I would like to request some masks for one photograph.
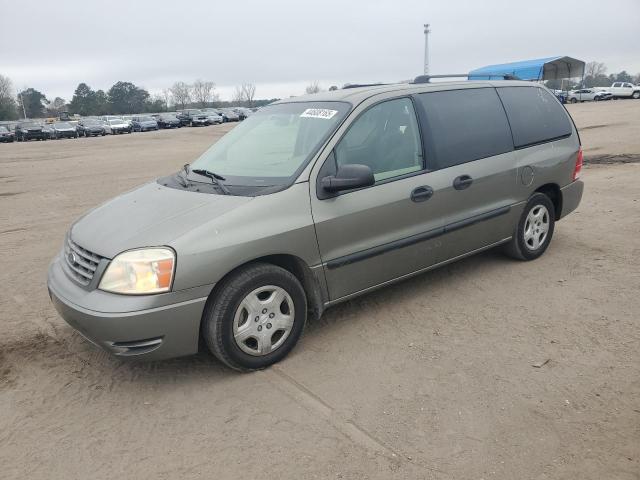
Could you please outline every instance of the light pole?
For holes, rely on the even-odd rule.
[[[430,24],[424,24],[425,45],[424,50],[424,75],[428,75],[429,73],[429,50],[428,39],[430,31],[429,26],[430,28]]]
[[[26,111],[23,99],[22,92],[18,92],[18,95],[20,99],[20,102],[22,106],[23,114],[25,120],[26,118]]]

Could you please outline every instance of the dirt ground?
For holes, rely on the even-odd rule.
[[[223,126],[87,139],[0,145],[0,284],[0,477],[4,479],[206,479],[608,479],[640,479],[640,163],[595,165],[585,168],[586,193],[578,210],[558,224],[550,250],[534,263],[515,262],[492,250],[330,309],[320,321],[313,322],[292,354],[273,369],[241,375],[222,367],[208,354],[156,363],[125,363],[107,356],[85,341],[60,319],[50,304],[45,284],[48,261],[58,252],[70,223],[88,208],[152,178],[177,170],[230,128]],[[616,155],[623,159],[640,157],[640,100],[571,105],[588,158]]]

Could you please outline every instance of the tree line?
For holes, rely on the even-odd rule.
[[[114,114],[154,113],[176,109],[235,106],[258,107],[272,102],[278,99],[267,99],[257,100],[255,96],[256,88],[254,84],[248,83],[236,87],[232,102],[221,101],[214,82],[198,79],[191,83],[176,82],[170,87],[163,90],[161,94],[152,95],[145,89],[130,82],[118,81],[106,91],[100,89],[95,90],[85,83],[80,83],[75,90],[71,102],[57,96],[51,101],[41,92],[33,88],[26,88],[16,94],[11,81],[8,77],[0,75],[0,120],[15,120],[21,118],[57,117],[63,112],[85,116]]]
[[[268,104],[278,99],[267,99],[259,100],[255,99],[256,87],[251,83],[246,83],[236,87],[231,102],[221,101],[214,82],[198,79],[191,83],[180,81],[174,83],[171,87],[163,89],[161,94],[151,95],[147,90],[130,82],[118,81],[105,92],[101,89],[95,90],[85,83],[79,83],[70,102],[60,97],[50,100],[41,92],[33,88],[26,88],[16,94],[11,81],[8,77],[0,75],[0,120],[13,120],[21,118],[57,117],[63,112],[85,116],[113,114],[154,113],[177,109],[234,106],[256,107]],[[640,84],[640,74],[633,76],[625,71],[607,75],[607,68],[604,63],[593,61],[586,64],[584,78],[579,83],[556,80],[547,81],[546,85],[550,88],[558,89],[562,88],[569,89],[577,88],[606,87],[615,82],[626,82]],[[305,90],[308,94],[320,92],[322,88],[316,80],[307,86]],[[328,90],[336,90],[338,86],[331,86]]]

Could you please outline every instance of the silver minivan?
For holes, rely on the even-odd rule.
[[[578,133],[567,111],[546,88],[536,84],[513,81],[478,82],[418,83],[351,88],[284,100],[263,108],[233,129],[191,164],[169,176],[152,181],[91,210],[71,226],[62,249],[49,267],[48,286],[53,303],[62,317],[90,341],[119,357],[166,358],[196,353],[201,339],[218,359],[232,368],[245,371],[263,368],[284,358],[298,341],[308,318],[317,318],[331,305],[498,245],[516,259],[533,260],[544,254],[551,240],[556,222],[576,208],[582,198],[583,184],[579,179],[583,158]]]

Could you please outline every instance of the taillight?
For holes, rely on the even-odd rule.
[[[583,164],[583,152],[581,146],[577,154],[576,159],[573,175],[573,179],[574,181],[578,179],[580,177]]]

